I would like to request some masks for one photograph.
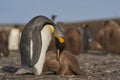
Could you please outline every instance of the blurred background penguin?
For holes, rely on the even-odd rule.
[[[8,46],[7,37],[7,33],[6,35],[5,31],[0,31],[0,56],[8,56],[9,54]]]
[[[20,30],[18,25],[16,25],[12,27],[9,34],[8,41],[8,46],[9,50],[18,50],[19,48],[20,34]]]

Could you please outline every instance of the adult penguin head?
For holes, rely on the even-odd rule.
[[[56,25],[55,24],[54,28],[55,29],[51,28],[51,33],[54,34],[55,38],[55,44],[57,51],[57,60],[59,60],[61,54],[65,47],[65,41],[64,32],[63,28]]]
[[[65,43],[64,32],[62,28],[60,27],[56,27],[55,34],[54,32],[55,38],[55,43],[57,50],[57,60],[59,60],[61,54],[65,47]]]

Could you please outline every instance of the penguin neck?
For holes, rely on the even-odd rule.
[[[41,74],[45,60],[46,52],[52,38],[51,33],[51,32],[47,26],[45,27],[41,30],[41,34],[42,44],[40,56],[38,61],[35,65],[35,67],[37,70],[36,76],[37,75]]]

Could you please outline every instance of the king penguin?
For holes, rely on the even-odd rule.
[[[36,75],[40,75],[42,73],[44,62],[45,64],[45,60],[46,52],[52,38],[52,33],[56,39],[57,37],[60,42],[62,37],[64,40],[64,36],[63,32],[60,27],[59,27],[49,19],[47,17],[43,16],[37,16],[35,17],[25,26],[21,35],[20,46],[21,62],[21,66],[16,73],[17,74],[22,74],[31,73]],[[62,41],[63,43],[63,40]]]

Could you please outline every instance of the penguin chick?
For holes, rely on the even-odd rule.
[[[5,32],[6,31],[0,31],[0,57],[5,56],[6,58],[9,54],[8,46],[7,41],[7,36]]]
[[[65,49],[70,51],[75,55],[79,55],[81,51],[81,46],[82,42],[81,44],[82,39],[81,36],[82,36],[80,32],[77,28],[73,27],[72,28],[68,28],[65,34]]]
[[[57,57],[55,51],[48,51],[46,55],[45,64],[44,62],[43,72],[50,71],[54,72],[55,74],[59,71],[60,67],[60,65],[56,58]]]
[[[52,71],[56,73],[56,74],[63,75],[63,76],[66,75],[82,75],[86,73],[79,68],[79,64],[75,57],[72,55],[72,53],[66,50],[62,50],[64,51],[61,53],[59,61],[57,60],[56,55],[56,51],[49,51],[46,56],[46,61],[45,62],[43,71]]]

